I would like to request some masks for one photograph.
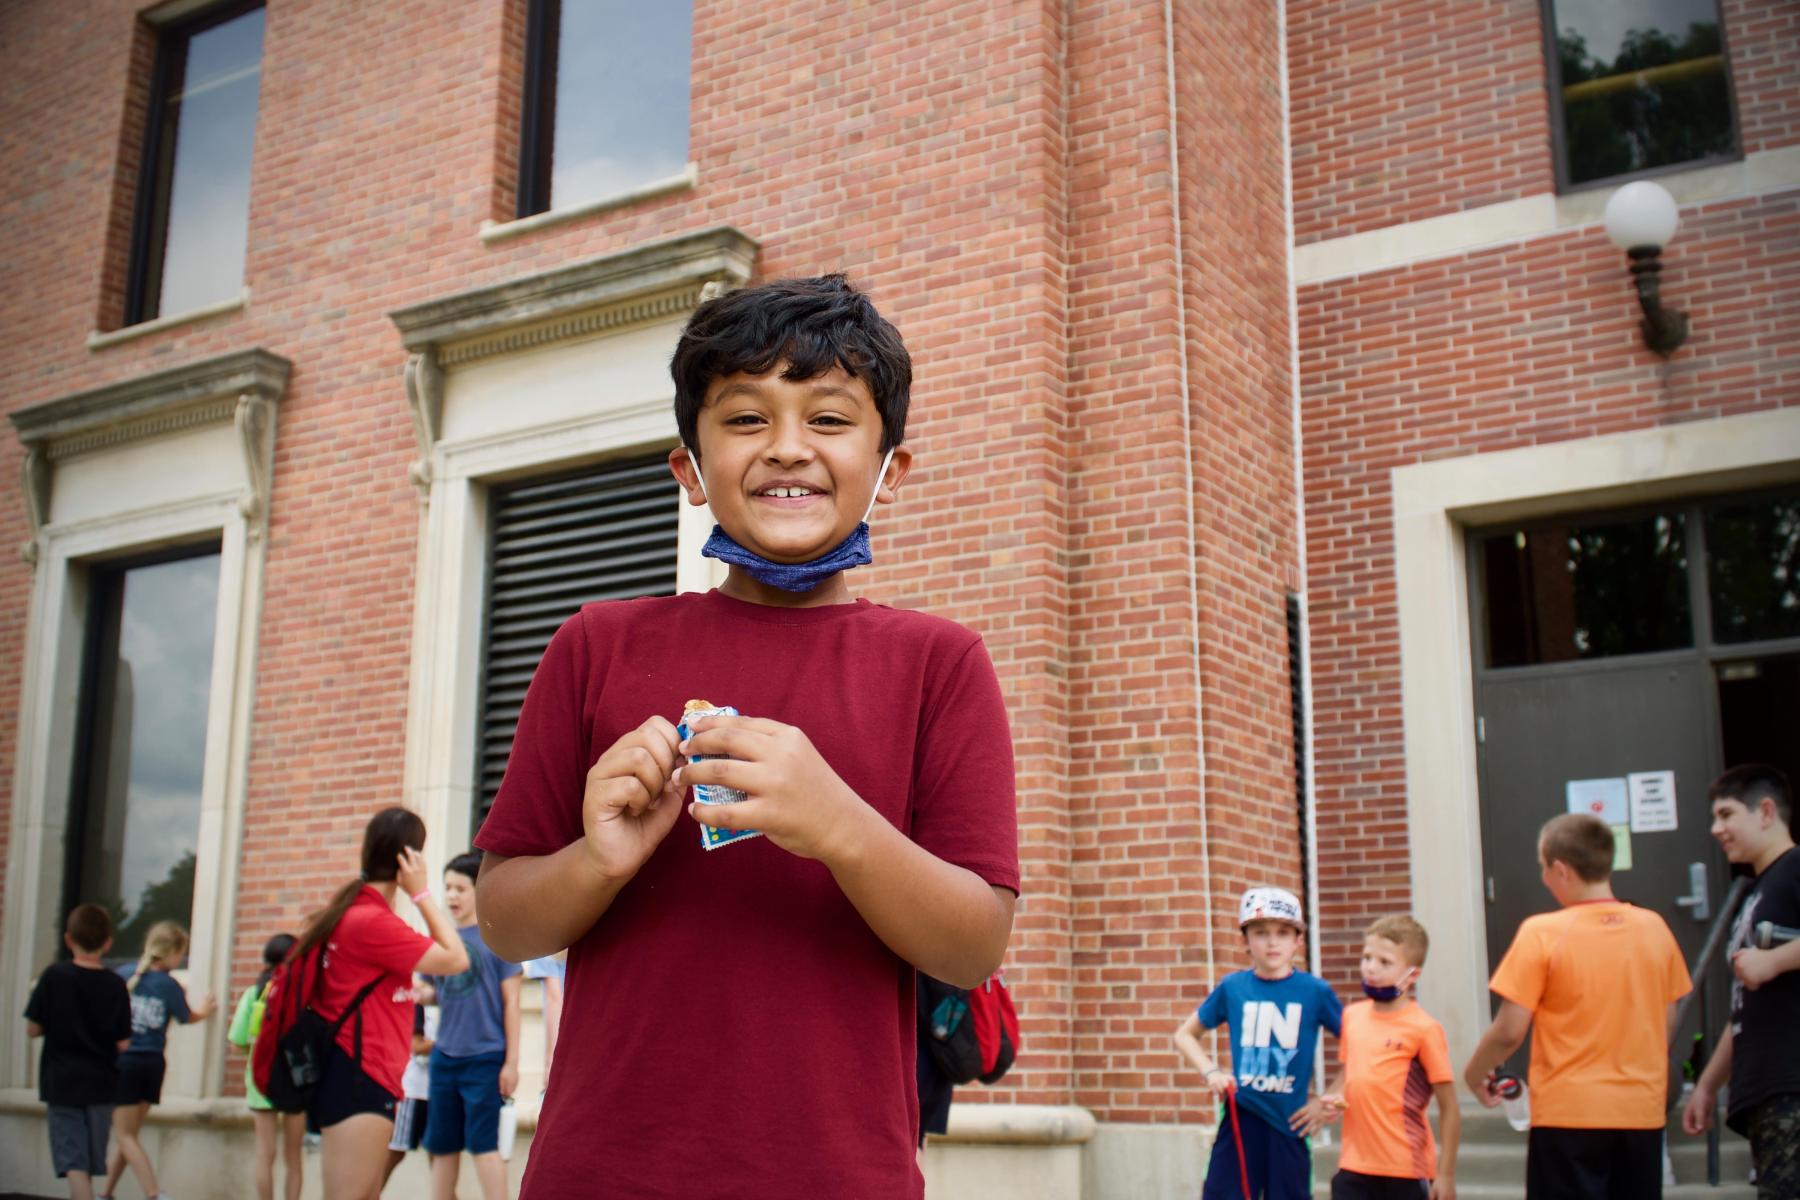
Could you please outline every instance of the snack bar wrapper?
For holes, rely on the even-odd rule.
[[[684,741],[689,737],[689,723],[702,717],[742,715],[732,706],[714,706],[709,700],[696,699],[686,702],[681,722],[677,728],[677,736]],[[715,784],[695,784],[692,789],[697,802],[710,805],[733,804],[743,801],[747,797],[742,790]],[[736,842],[761,836],[760,830],[728,830],[700,824],[702,848],[710,850]],[[707,756],[693,755],[688,758],[689,763],[702,761]]]

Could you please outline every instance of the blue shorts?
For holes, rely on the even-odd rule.
[[[505,1054],[495,1053],[459,1058],[433,1052],[430,1064],[429,1101],[422,1147],[431,1155],[453,1155],[465,1150],[476,1155],[498,1151],[498,1123],[502,1102],[498,1081]]]
[[[1251,1184],[1249,1194],[1253,1200],[1309,1200],[1312,1194],[1310,1146],[1308,1140],[1270,1125],[1265,1119],[1239,1107],[1238,1124],[1242,1134],[1245,1161]],[[1229,1114],[1222,1107],[1219,1126],[1204,1184],[1202,1200],[1242,1200],[1246,1193],[1240,1176],[1237,1147]]]

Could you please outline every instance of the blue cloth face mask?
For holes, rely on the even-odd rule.
[[[1412,981],[1413,973],[1407,973],[1398,985],[1376,986],[1363,981],[1361,985],[1366,996],[1373,1000],[1380,1002],[1389,1002],[1399,999],[1404,993],[1405,987]]]
[[[872,512],[893,451],[889,449],[876,476],[876,487],[863,516],[854,530],[836,546],[818,558],[800,563],[779,563],[763,557],[744,547],[716,524],[701,554],[740,567],[761,583],[795,593],[810,591],[841,571],[872,562],[867,519]],[[694,467],[703,495],[710,501],[696,458]]]

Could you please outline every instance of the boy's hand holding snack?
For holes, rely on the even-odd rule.
[[[740,803],[724,805],[689,804],[689,810],[697,821],[720,829],[757,829],[785,851],[832,865],[854,850],[866,820],[877,815],[834,771],[800,728],[759,717],[707,716],[694,720],[687,741],[674,748],[679,755],[705,757],[705,761],[685,763],[673,772],[674,789],[710,783],[741,790],[747,797]]]
[[[583,804],[583,824],[589,861],[602,876],[622,882],[632,877],[646,862],[673,825],[681,807],[671,777],[677,762],[677,739],[673,723],[658,714],[619,738],[604,752],[587,773]]]

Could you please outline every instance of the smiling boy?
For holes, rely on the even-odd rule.
[[[1748,764],[1726,771],[1709,788],[1713,819],[1711,831],[1730,861],[1752,869],[1756,882],[1735,923],[1728,951],[1732,968],[1731,1019],[1683,1112],[1683,1126],[1689,1134],[1701,1134],[1712,1124],[1721,1086],[1730,1079],[1728,1125],[1749,1139],[1760,1198],[1800,1196],[1800,1001],[1800,938],[1763,949],[1755,945],[1754,929],[1763,922],[1790,929],[1800,927],[1800,859],[1792,833],[1792,795],[1786,775],[1770,765]]]
[[[688,504],[710,503],[717,525],[703,552],[730,566],[715,592],[587,605],[552,638],[527,693],[505,780],[476,844],[487,853],[478,886],[483,929],[495,950],[516,961],[569,948],[564,1020],[547,1095],[523,1183],[523,1196],[672,1196],[922,1196],[915,1152],[913,968],[971,987],[996,970],[1009,935],[1019,879],[1010,731],[996,676],[979,636],[948,621],[856,600],[842,571],[871,560],[866,517],[895,498],[912,462],[903,440],[912,366],[897,332],[840,276],[771,282],[702,303],[684,331],[672,360],[680,444],[669,460]],[[699,783],[741,789],[737,805],[688,806],[694,822],[765,835],[706,850],[681,794]],[[698,697],[746,714],[696,720],[682,744],[673,722]]]
[[[1202,1200],[1231,1200],[1246,1194],[1265,1200],[1303,1200],[1311,1195],[1310,1133],[1330,1117],[1323,1105],[1307,1098],[1320,1026],[1340,1034],[1341,1005],[1324,981],[1293,966],[1305,928],[1298,899],[1283,889],[1258,886],[1241,897],[1239,920],[1253,967],[1227,975],[1175,1032],[1176,1047],[1202,1075],[1208,1089],[1222,1096],[1233,1113],[1215,1138]],[[1226,1070],[1211,1058],[1200,1042],[1200,1032],[1229,1022],[1232,1069]]]

